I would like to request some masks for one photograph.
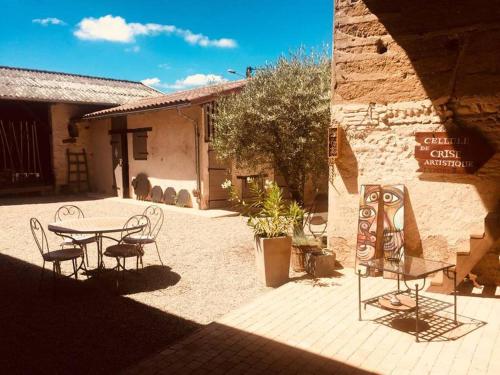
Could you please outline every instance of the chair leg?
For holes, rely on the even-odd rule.
[[[76,280],[78,279],[78,275],[77,268],[76,259],[72,259],[72,263],[74,274],[74,276]]]
[[[85,255],[85,259],[88,266],[89,265],[88,254],[87,248],[87,244],[84,244],[83,246]]]
[[[79,267],[79,268],[83,268],[83,270],[85,271],[85,275],[87,276],[88,279],[88,272],[87,268],[85,264],[85,260],[83,254],[82,256],[81,263]]]
[[[139,266],[139,256],[137,256],[136,259],[136,269],[138,272]]]
[[[159,259],[162,266],[164,265],[160,254],[158,246],[156,240],[154,241],[156,242],[154,242],[158,256]]]
[[[125,278],[126,263],[126,259],[124,256],[123,261],[123,267],[122,276],[122,280],[126,279]]]

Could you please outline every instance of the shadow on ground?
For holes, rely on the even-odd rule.
[[[214,322],[159,354],[126,371],[124,375],[157,373],[172,374],[190,373],[197,374],[310,374],[317,375],[330,374],[353,374],[364,375],[373,373],[337,360],[325,357],[248,332],[243,331],[226,325]]]
[[[98,374],[113,373],[132,365],[157,352],[173,342],[196,330],[200,325],[193,322],[134,301],[117,293],[113,281],[114,276],[112,272],[98,281],[77,281],[70,279],[60,279],[54,294],[51,272],[46,272],[40,291],[38,287],[41,268],[0,253],[0,297],[1,301],[0,316],[0,367],[3,373]],[[136,274],[127,274],[123,286],[125,293],[164,288],[174,284],[181,278],[167,267],[154,267],[148,267]],[[149,282],[154,279],[156,284]]]
[[[53,203],[76,202],[93,201],[97,199],[103,199],[107,197],[90,196],[86,194],[61,194],[41,195],[37,193],[27,193],[22,195],[12,196],[0,196],[0,205],[5,206],[10,206],[30,204],[44,204]]]

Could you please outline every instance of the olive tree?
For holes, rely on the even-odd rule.
[[[304,187],[307,177],[312,176],[314,181],[319,177],[328,173],[327,162],[327,131],[330,120],[330,104],[331,60],[326,52],[317,53],[313,51],[308,54],[304,48],[285,56],[281,56],[276,62],[258,69],[254,77],[250,78],[242,92],[219,98],[214,121],[215,132],[213,145],[219,157],[233,159],[239,167],[261,170],[269,167],[273,168],[283,176],[294,199],[299,202],[303,202]]]

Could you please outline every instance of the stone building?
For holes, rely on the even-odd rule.
[[[499,248],[500,222],[498,218],[500,211],[500,65],[500,0],[421,0],[335,0],[332,120],[331,134],[338,134],[338,154],[332,146],[329,198],[329,242],[336,249],[340,262],[354,265],[361,184],[405,184],[404,247],[407,254],[456,263],[459,280],[472,271],[479,274],[479,282],[498,285],[500,281]],[[466,134],[473,134],[474,144],[468,151],[472,158],[484,156],[473,169],[447,168],[450,162],[438,157],[426,162],[441,168],[423,168],[419,163],[419,137],[426,133],[445,139],[458,138]],[[447,280],[435,279],[435,289],[449,289]],[[454,163],[468,163],[459,156],[454,158],[449,155]],[[443,145],[440,150],[454,149]]]
[[[78,129],[78,136],[69,133],[68,128],[74,120],[89,112],[112,107],[142,98],[157,96],[161,93],[138,82],[102,78],[55,72],[7,67],[0,67],[0,194],[14,194],[22,192],[51,191],[58,190],[68,182],[68,166],[66,150],[81,151],[83,147],[90,152],[91,141],[85,128]],[[89,164],[93,164],[93,154],[88,151]]]
[[[234,173],[229,163],[222,162],[216,158],[210,142],[214,131],[210,116],[213,110],[213,102],[220,95],[227,95],[241,90],[246,81],[242,80],[177,92],[152,98],[146,98],[115,107],[85,114],[78,123],[78,127],[88,129],[90,137],[93,141],[92,151],[96,156],[93,171],[93,190],[97,192],[127,198],[138,198],[133,185],[136,178],[140,175],[147,177],[150,187],[161,193],[170,188],[179,193],[182,189],[189,198],[187,205],[202,209],[225,207],[228,203],[228,192],[222,189],[221,184]],[[139,198],[155,199],[147,192],[144,197]]]

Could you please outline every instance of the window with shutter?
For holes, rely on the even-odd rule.
[[[147,131],[135,132],[133,134],[133,154],[134,160],[147,160],[148,153],[147,150],[147,137],[148,139]]]

